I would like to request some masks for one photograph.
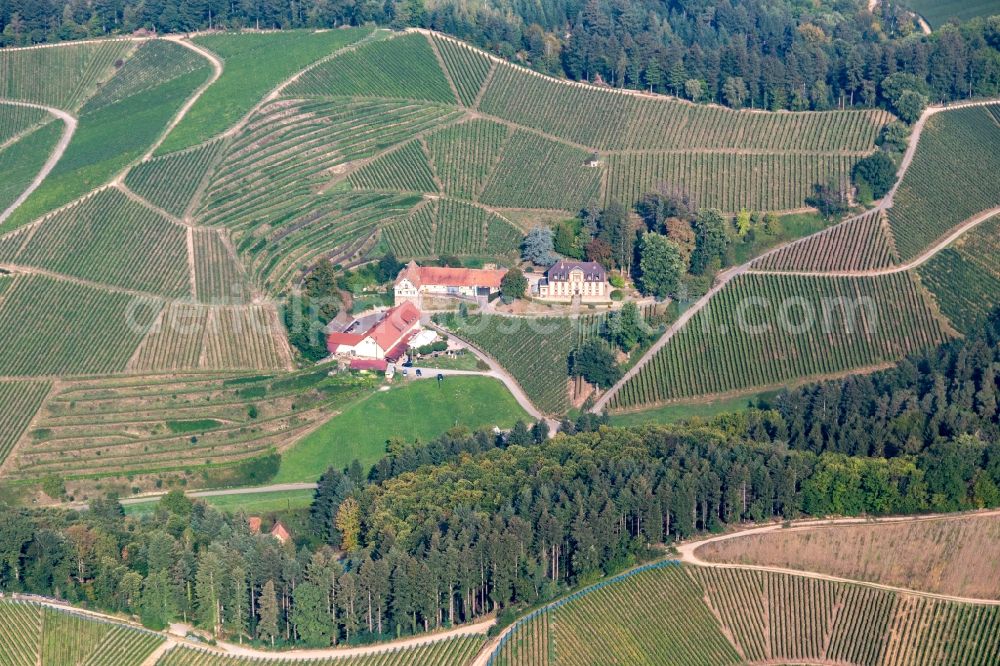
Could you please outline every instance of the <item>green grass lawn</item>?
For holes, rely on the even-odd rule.
[[[762,400],[766,401],[776,395],[777,391],[770,391],[713,401],[681,402],[642,411],[610,415],[611,423],[615,426],[633,426],[651,423],[666,423],[687,420],[693,418],[710,418],[723,413],[742,411],[756,405]]]
[[[314,490],[297,490],[293,491],[266,492],[197,498],[222,511],[235,513],[241,510],[248,514],[256,514],[304,508],[309,506],[314,494]],[[159,499],[137,504],[126,505],[124,508],[127,515],[141,515],[153,512],[157,506]]]
[[[330,466],[346,468],[356,457],[364,467],[372,465],[384,454],[387,441],[392,438],[428,441],[457,425],[473,428],[494,426],[510,427],[519,419],[530,419],[501,382],[485,376],[447,377],[440,385],[435,379],[399,381],[388,390],[377,392],[370,397],[352,405],[284,453],[279,471],[273,483],[313,481]]]
[[[952,18],[957,18],[963,21],[979,16],[987,17],[994,15],[1000,15],[1000,0],[904,0],[904,4],[918,13],[936,30]]]
[[[781,232],[773,235],[758,234],[753,242],[733,245],[733,265],[742,264],[772,248],[783,243],[790,242],[818,232],[830,226],[818,213],[811,212],[784,215],[780,217],[781,227]]]
[[[171,133],[157,152],[164,154],[201,143],[223,132],[235,124],[269,92],[285,79],[317,60],[369,34],[371,30],[367,28],[351,28],[316,32],[299,30],[268,33],[232,33],[198,36],[193,42],[212,51],[223,60],[223,72],[219,79],[205,91],[182,121]]]

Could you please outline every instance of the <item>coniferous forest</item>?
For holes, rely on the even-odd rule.
[[[367,472],[358,465],[325,473],[310,508],[293,523],[294,541],[284,545],[265,534],[252,534],[245,515],[227,516],[176,491],[163,498],[153,514],[127,518],[116,499],[99,500],[82,512],[4,508],[0,513],[0,590],[39,593],[98,608],[135,614],[152,628],[176,619],[192,621],[214,634],[273,643],[336,644],[418,632],[497,611],[512,616],[514,611],[661,553],[661,544],[739,522],[812,516],[950,511],[1000,505],[1000,450],[997,369],[1000,358],[1000,311],[974,333],[874,375],[824,383],[786,392],[758,408],[682,425],[613,428],[590,416],[565,426],[568,433],[539,446],[523,423],[506,435],[456,429],[429,443],[392,442],[388,455]]]
[[[669,94],[700,102],[714,102],[733,107],[808,110],[853,106],[884,106],[905,115],[909,110],[896,108],[901,88],[911,90],[931,103],[1000,94],[1000,16],[945,26],[930,36],[920,33],[914,16],[896,2],[880,2],[873,15],[863,0],[805,3],[788,0],[576,0],[533,3],[504,0],[476,4],[462,0],[428,3],[417,0],[261,0],[253,3],[217,0],[0,0],[0,45],[18,45],[131,33],[141,29],[163,33],[216,29],[269,29],[324,28],[371,23],[397,28],[420,26],[448,33],[543,72],[573,79]]]

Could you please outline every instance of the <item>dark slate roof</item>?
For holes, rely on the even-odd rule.
[[[587,262],[560,260],[551,266],[546,273],[548,281],[568,281],[570,272],[576,269],[582,270],[584,274],[584,280],[587,282],[604,282],[607,278],[607,273],[605,268],[600,264],[596,262]]]

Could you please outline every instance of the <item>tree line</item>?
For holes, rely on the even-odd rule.
[[[0,45],[16,45],[96,37],[145,29],[163,33],[213,29],[267,29],[322,28],[371,23],[398,28],[420,26],[443,31],[546,73],[608,85],[667,93],[699,102],[715,102],[732,107],[805,110],[884,105],[903,115],[922,99],[939,102],[1000,94],[1000,17],[946,26],[929,37],[917,33],[913,15],[893,2],[881,2],[873,15],[863,0],[811,3],[788,0],[671,0],[567,0],[527,3],[496,0],[487,4],[458,0],[434,4],[417,0],[244,0],[0,0]],[[913,77],[912,95],[902,100],[887,80],[897,72]]]
[[[228,516],[175,492],[162,499],[153,515],[127,518],[116,499],[98,500],[85,512],[7,508],[0,512],[0,589],[54,595],[76,603],[135,614],[152,628],[180,618],[229,639],[269,644],[334,645],[407,634],[472,620],[495,611],[509,617],[519,608],[540,602],[655,555],[654,546],[740,522],[794,517],[948,511],[1000,505],[1000,448],[997,371],[1000,360],[1000,313],[995,313],[977,333],[906,361],[894,370],[789,391],[753,409],[683,424],[616,429],[594,414],[563,425],[567,432],[543,444],[545,433],[522,424],[508,435],[455,429],[428,443],[391,442],[385,457],[367,473],[360,465],[324,473],[308,513],[288,516],[295,540],[285,545],[265,534],[252,534],[245,515]]]

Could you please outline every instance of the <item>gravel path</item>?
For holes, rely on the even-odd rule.
[[[32,103],[7,100],[0,100],[0,103],[33,108],[44,110],[62,120],[65,125],[63,133],[48,159],[28,187],[15,200],[10,206],[0,214],[0,225],[42,184],[62,157],[70,142],[77,128],[77,119],[66,111],[52,107]]]

